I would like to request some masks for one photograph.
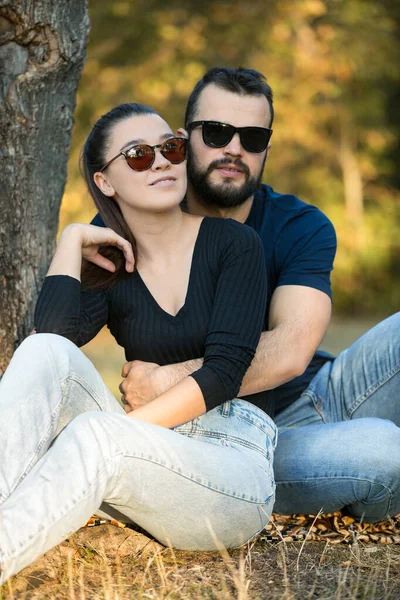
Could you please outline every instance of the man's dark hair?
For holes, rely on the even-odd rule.
[[[269,126],[271,127],[274,118],[273,99],[273,92],[267,81],[265,76],[256,70],[245,68],[214,67],[205,73],[205,75],[198,81],[191,94],[188,100],[185,117],[185,125],[187,129],[189,123],[193,121],[197,110],[199,97],[202,92],[208,85],[212,84],[224,90],[232,92],[241,95],[262,95],[266,97],[270,108],[271,120]]]

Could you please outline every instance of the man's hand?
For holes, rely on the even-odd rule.
[[[152,401],[164,391],[160,385],[159,371],[161,367],[155,363],[150,363],[137,360],[124,363],[121,374],[124,378],[119,387],[121,394],[121,399],[124,405],[126,412],[129,412],[147,404]]]
[[[161,366],[155,363],[150,363],[137,360],[125,363],[121,373],[124,378],[119,387],[121,394],[121,400],[127,413],[151,402],[187,377],[202,366],[202,359],[194,359],[183,363]]]

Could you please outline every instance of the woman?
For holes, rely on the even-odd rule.
[[[271,420],[259,408],[241,400],[233,400],[256,349],[261,330],[265,303],[265,270],[260,240],[252,230],[232,220],[204,218],[181,212],[180,203],[186,191],[186,139],[174,137],[166,122],[149,107],[129,103],[115,108],[96,123],[84,147],[83,164],[88,187],[107,228],[78,224],[67,227],[61,236],[36,307],[35,323],[38,334],[26,339],[16,353],[0,384],[0,443],[2,462],[0,469],[0,583],[77,530],[94,512],[138,524],[162,543],[189,550],[212,550],[221,545],[232,547],[242,545],[264,527],[271,513],[274,497],[272,458],[277,433]],[[135,358],[163,364],[204,356],[204,364],[199,370],[150,403],[126,414],[105,386],[95,369],[77,347],[91,340],[105,323],[125,349],[127,361]]]

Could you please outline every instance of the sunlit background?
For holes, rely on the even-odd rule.
[[[138,101],[156,108],[174,129],[182,125],[186,100],[195,83],[209,67],[217,65],[253,67],[264,73],[274,91],[276,116],[271,150],[263,179],[280,192],[291,192],[322,209],[334,223],[338,236],[338,252],[332,278],[334,294],[334,320],[323,347],[337,353],[376,321],[398,310],[400,295],[400,171],[398,166],[400,157],[400,3],[387,0],[254,0],[250,1],[149,0],[123,1],[97,0],[90,6],[91,34],[86,63],[79,88],[68,181],[61,209],[60,228],[73,221],[89,221],[95,212],[79,174],[78,159],[81,147],[95,120],[113,106],[125,101]],[[105,331],[85,348],[116,395],[123,353]]]

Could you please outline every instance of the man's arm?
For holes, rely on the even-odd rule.
[[[244,378],[239,395],[244,396],[277,387],[300,375],[304,372],[323,338],[331,317],[331,301],[328,295],[316,289],[304,286],[287,285],[278,287],[273,294],[270,307],[269,322],[270,330],[262,334],[254,359]],[[150,401],[201,367],[203,359],[196,359],[177,364],[161,366],[135,361],[125,364],[122,373],[125,378],[120,387],[121,392],[132,407],[140,406]]]
[[[240,392],[240,397],[266,390],[273,389],[295,378],[304,372],[321,342],[328,326],[331,314],[331,301],[328,295],[316,289],[304,286],[287,285],[278,287],[273,294],[270,307],[269,322],[269,331],[262,334],[256,353],[251,365],[244,378]]]

